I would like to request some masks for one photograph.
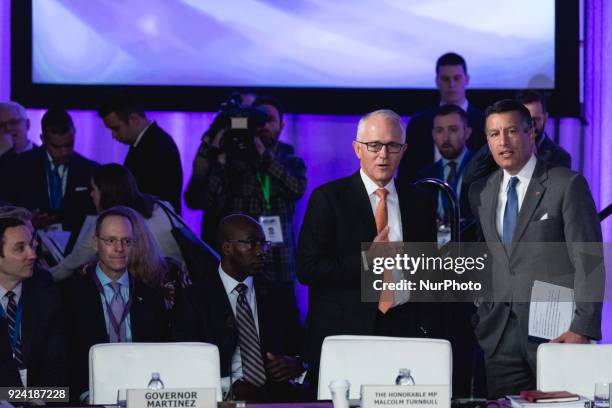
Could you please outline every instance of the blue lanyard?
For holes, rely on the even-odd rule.
[[[15,321],[15,329],[13,334],[10,340],[12,351],[15,352],[18,343],[20,339],[21,333],[21,325],[23,314],[23,305],[20,298],[19,304],[18,302]],[[1,314],[0,317],[6,318],[6,313],[2,307],[0,307]]]

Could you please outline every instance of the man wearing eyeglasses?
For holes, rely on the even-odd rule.
[[[168,331],[166,310],[161,294],[146,285],[137,277],[130,274],[128,267],[135,256],[143,256],[134,251],[135,236],[133,226],[125,211],[120,207],[114,207],[98,215],[93,246],[98,256],[97,262],[83,267],[83,273],[70,283],[67,292],[67,305],[68,348],[70,355],[70,371],[71,397],[74,401],[85,400],[87,396],[88,372],[88,354],[91,346],[101,343],[128,342],[159,342],[167,340]]]
[[[301,387],[289,385],[289,381],[302,375],[303,368],[299,354],[302,342],[302,331],[292,289],[282,288],[267,279],[263,272],[266,255],[270,247],[260,225],[253,219],[245,215],[229,215],[221,221],[217,233],[221,256],[218,272],[209,274],[206,278],[190,287],[177,301],[172,323],[174,341],[197,341],[218,345],[221,362],[222,388],[225,398],[252,401],[286,401],[300,399]]]
[[[8,102],[0,102],[0,160],[8,154],[16,154],[31,150],[36,147],[28,138],[28,131],[30,127],[30,122],[27,116],[25,108],[18,103],[10,101]]]
[[[65,341],[59,295],[48,277],[43,276],[44,271],[34,273],[34,265],[36,260],[35,243],[33,239],[31,226],[24,220],[12,217],[0,218],[0,385],[5,386],[65,386],[67,378]]]
[[[435,320],[431,320],[429,310],[422,304],[408,302],[408,293],[396,291],[386,298],[382,296],[378,304],[361,302],[361,244],[375,242],[436,242],[434,199],[409,184],[394,180],[395,171],[406,149],[403,143],[404,128],[399,116],[391,110],[378,110],[364,116],[359,122],[353,149],[360,162],[360,170],[350,176],[323,185],[314,190],[310,199],[298,241],[297,271],[301,283],[309,286],[309,298],[307,355],[310,366],[309,375],[316,377],[322,341],[326,336],[344,334],[370,334],[409,337],[432,336],[437,328]]]

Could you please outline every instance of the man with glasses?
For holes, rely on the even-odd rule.
[[[229,215],[222,220],[217,231],[217,238],[221,256],[218,272],[209,274],[204,280],[193,285],[177,300],[172,325],[174,341],[197,341],[218,345],[221,362],[222,389],[226,398],[253,401],[285,401],[299,399],[302,391],[296,386],[289,385],[289,381],[300,376],[303,371],[302,360],[298,357],[302,341],[302,331],[292,289],[280,287],[267,279],[263,273],[266,255],[270,247],[260,225],[253,219],[245,215]]]
[[[8,155],[20,153],[31,150],[36,147],[28,138],[28,131],[30,127],[30,122],[27,116],[25,108],[18,103],[10,101],[8,102],[0,102],[0,162]]]
[[[66,356],[64,330],[59,295],[48,277],[42,276],[43,272],[34,273],[34,265],[36,260],[35,243],[33,239],[31,227],[25,219],[16,218],[20,209],[13,209],[14,217],[0,217],[0,385],[5,386],[65,386],[67,377],[66,368]]]
[[[321,345],[326,336],[344,334],[369,334],[413,337],[436,336],[437,322],[426,304],[409,303],[407,292],[383,293],[378,304],[361,302],[361,287],[362,243],[381,242],[436,242],[435,205],[433,199],[410,184],[394,180],[394,173],[406,149],[403,143],[404,128],[399,116],[391,110],[378,110],[364,116],[359,122],[353,148],[360,162],[360,170],[350,176],[323,185],[314,190],[310,199],[298,241],[298,277],[301,283],[309,286],[309,299],[307,353],[312,379],[317,375]],[[393,274],[392,278],[395,282],[400,276]]]
[[[71,397],[74,401],[85,400],[88,386],[88,355],[90,347],[98,343],[129,342],[161,342],[167,340],[168,328],[166,311],[162,295],[142,282],[139,278],[130,274],[128,267],[137,255],[133,250],[133,245],[136,239],[130,219],[122,207],[113,207],[99,215],[96,224],[93,246],[98,256],[97,262],[84,267],[81,275],[69,283],[66,297],[68,337],[71,370],[70,371]]]

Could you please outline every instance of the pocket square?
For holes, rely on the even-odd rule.
[[[549,213],[546,213],[539,219],[540,221],[549,219],[548,214]]]
[[[80,192],[89,190],[88,189],[88,187],[86,186],[79,186],[75,187],[75,192]]]

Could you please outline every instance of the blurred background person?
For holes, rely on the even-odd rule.
[[[157,241],[162,254],[176,259],[182,263],[183,258],[179,248],[171,232],[172,226],[168,215],[161,206],[165,204],[158,201],[152,196],[140,192],[135,179],[128,169],[118,164],[109,164],[100,166],[96,169],[91,179],[91,198],[98,213],[109,208],[119,205],[127,206],[137,211],[144,219],[148,227]],[[61,280],[69,276],[82,265],[88,262],[95,253],[92,242],[94,235],[96,215],[87,219],[80,232],[72,252],[57,265],[51,268],[50,271],[55,280]]]

